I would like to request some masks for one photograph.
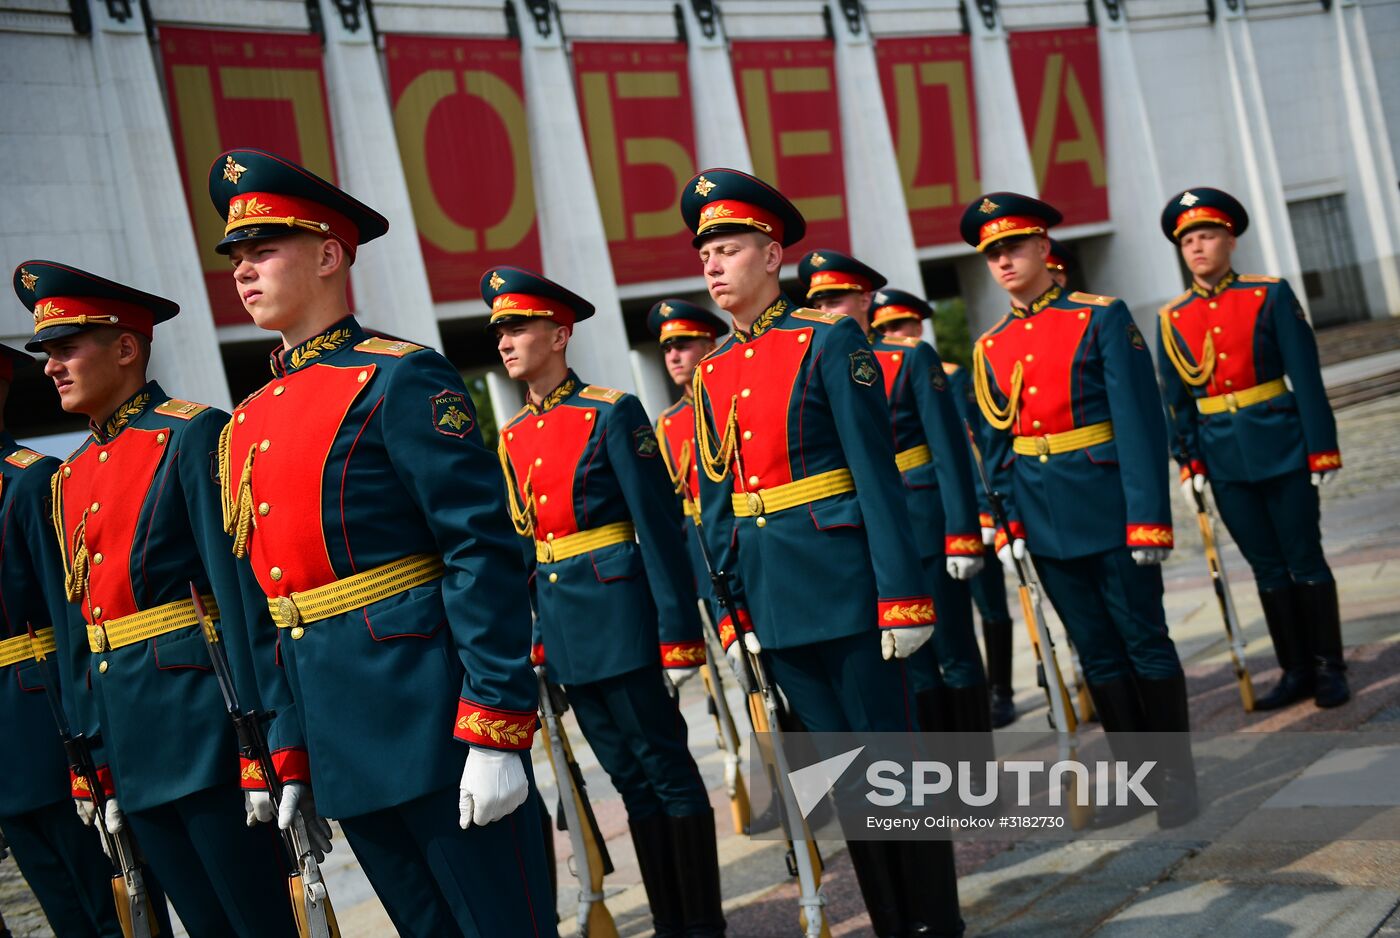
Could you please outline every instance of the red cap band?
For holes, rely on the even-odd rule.
[[[1226,213],[1218,209],[1208,206],[1195,206],[1178,215],[1173,233],[1174,237],[1178,237],[1188,229],[1202,225],[1219,225],[1234,233],[1234,220]]]
[[[734,200],[719,200],[708,204],[701,210],[696,235],[704,234],[709,228],[723,224],[744,225],[764,232],[780,243],[783,241],[783,225],[778,217],[753,204]]]
[[[816,272],[811,278],[807,295],[810,298],[822,292],[835,291],[869,292],[872,288],[871,283],[857,274],[832,270]]]
[[[718,334],[716,329],[711,325],[697,321],[681,319],[671,319],[662,323],[660,329],[660,337],[663,341],[669,338],[692,337],[715,338]]]
[[[89,297],[51,297],[37,303],[33,311],[35,334],[45,328],[62,325],[108,325],[131,330],[149,339],[153,336],[154,313],[148,308],[116,299]]]
[[[353,256],[358,243],[358,227],[344,216],[315,201],[278,193],[249,192],[241,193],[230,201],[226,220],[225,235],[244,228],[263,225],[281,225],[298,228],[335,238],[345,244]]]
[[[575,313],[571,307],[558,301],[538,296],[520,293],[502,293],[493,298],[490,319],[493,323],[502,318],[518,317],[550,319],[563,326],[572,326],[575,322]]]
[[[1048,227],[1045,221],[1034,217],[1008,215],[985,223],[979,230],[980,243],[976,246],[978,251],[984,250],[989,244],[1007,237],[1032,234],[1045,234]]]

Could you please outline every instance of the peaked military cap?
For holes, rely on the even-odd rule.
[[[664,343],[669,339],[686,338],[700,338],[715,339],[727,329],[722,320],[709,310],[684,300],[673,298],[666,298],[652,305],[647,317],[647,328]]]
[[[300,229],[336,239],[345,245],[353,261],[357,246],[385,234],[389,226],[385,217],[308,170],[275,154],[255,148],[239,148],[220,154],[210,167],[208,184],[210,197],[216,210],[226,219],[225,235],[214,250],[226,255],[235,243],[246,240],[280,237]]]
[[[1043,201],[1015,193],[1002,191],[989,193],[968,205],[961,218],[960,233],[966,242],[983,251],[990,245],[1005,238],[1037,234],[1045,235],[1049,229],[1062,221],[1062,213]]]
[[[8,381],[12,380],[17,368],[29,364],[34,364],[34,359],[22,351],[7,345],[0,344],[0,380]]]
[[[681,196],[681,211],[686,225],[696,235],[691,244],[698,248],[705,237],[715,234],[757,230],[767,234],[785,247],[795,244],[805,236],[805,219],[793,204],[776,189],[756,177],[733,169],[715,168],[706,170],[687,182]]]
[[[549,319],[561,325],[570,327],[594,314],[593,305],[565,288],[541,275],[522,268],[501,266],[490,269],[481,276],[480,288],[482,297],[491,307],[488,330],[502,323],[525,319]]]
[[[1049,239],[1050,249],[1046,261],[1047,269],[1067,273],[1075,266],[1074,253],[1067,245],[1053,238]]]
[[[798,267],[798,276],[808,299],[830,292],[869,292],[884,286],[888,280],[877,271],[847,254],[837,251],[824,249],[809,252],[801,258]]]
[[[59,339],[96,326],[111,326],[132,331],[149,339],[153,338],[154,325],[174,317],[179,311],[179,306],[173,301],[138,290],[77,268],[51,261],[34,259],[23,262],[14,272],[13,283],[16,294],[33,315],[34,335],[24,346],[28,351],[40,351],[44,342]]]
[[[921,320],[929,318],[933,315],[933,308],[928,302],[909,292],[897,289],[888,288],[880,290],[874,294],[870,308],[871,320],[871,327],[876,329],[895,321],[911,318]]]
[[[1162,231],[1167,238],[1175,243],[1187,230],[1205,225],[1214,225],[1223,227],[1235,236],[1242,235],[1248,226],[1249,220],[1246,210],[1238,200],[1224,191],[1208,187],[1200,187],[1182,191],[1171,198],[1163,210],[1161,218]]]

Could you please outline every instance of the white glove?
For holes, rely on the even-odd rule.
[[[1171,552],[1171,548],[1134,548],[1131,552],[1132,558],[1137,565],[1144,566],[1159,565],[1167,559]]]
[[[459,797],[459,826],[465,830],[473,823],[485,825],[505,817],[522,805],[527,799],[529,788],[521,756],[518,752],[472,747],[467,756],[461,781]]]
[[[751,655],[758,656],[762,651],[762,647],[755,632],[742,633],[742,637],[731,643],[726,651],[736,675],[744,673],[743,653],[746,648]]]
[[[295,815],[299,812],[303,817],[311,849],[315,852],[318,863],[324,859],[324,855],[332,850],[331,842],[332,834],[329,822],[320,816],[316,809],[314,793],[308,784],[298,781],[289,781],[284,783],[277,815],[278,828],[286,831],[292,827]]]
[[[984,546],[990,547],[995,543],[996,527],[981,527],[981,539]]]
[[[124,829],[125,823],[125,817],[115,797],[109,797],[105,804],[103,824],[108,833],[115,835]]]
[[[964,556],[960,555],[946,557],[946,571],[953,580],[964,581],[970,580],[982,571],[985,559],[981,556]]]
[[[927,642],[932,636],[934,627],[930,625],[912,627],[883,629],[881,636],[881,648],[883,659],[888,660],[895,658],[902,659],[907,658]]]
[[[1027,555],[1025,540],[1021,538],[1015,538],[1010,540],[997,551],[997,557],[1008,572],[1015,572],[1015,561],[1024,561]]]
[[[246,825],[251,828],[258,823],[267,823],[272,821],[276,815],[276,810],[269,793],[265,790],[245,790],[243,794]]]
[[[1198,511],[1198,506],[1195,495],[1204,491],[1207,480],[1205,474],[1195,473],[1181,480],[1179,487],[1190,511],[1194,513]]]
[[[74,800],[76,811],[81,821],[84,825],[89,827],[93,826],[94,821],[96,814],[96,807],[94,802],[89,799],[81,799],[75,798]]]
[[[697,674],[699,670],[699,666],[692,666],[688,667],[677,667],[664,669],[666,676],[674,688],[679,689],[684,683]]]
[[[1332,469],[1311,473],[1311,481],[1314,486],[1319,488],[1328,483],[1335,475],[1337,470]]]

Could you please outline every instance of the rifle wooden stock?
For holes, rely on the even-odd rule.
[[[1243,708],[1247,713],[1255,709],[1255,698],[1252,680],[1242,655],[1243,643],[1238,620],[1235,614],[1227,580],[1215,537],[1210,515],[1205,505],[1203,493],[1195,492],[1198,525],[1202,538],[1205,554],[1214,592],[1221,612],[1234,673],[1237,680]]]
[[[710,698],[712,715],[716,726],[717,742],[726,755],[726,786],[731,808],[731,817],[735,834],[742,835],[749,832],[750,804],[747,789],[738,762],[738,734],[727,706],[722,706],[723,687],[712,677],[711,666],[708,662],[700,667],[700,676]]]

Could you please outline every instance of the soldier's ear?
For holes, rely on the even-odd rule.
[[[778,242],[773,240],[769,240],[766,245],[765,266],[765,271],[771,274],[776,273],[780,268],[782,263],[783,253],[782,245]]]
[[[318,268],[318,274],[324,277],[331,276],[340,271],[348,268],[351,258],[344,245],[336,238],[318,238],[319,243],[317,248]]]
[[[551,343],[551,348],[555,351],[561,351],[566,349],[572,332],[571,327],[560,325],[555,328]]]

